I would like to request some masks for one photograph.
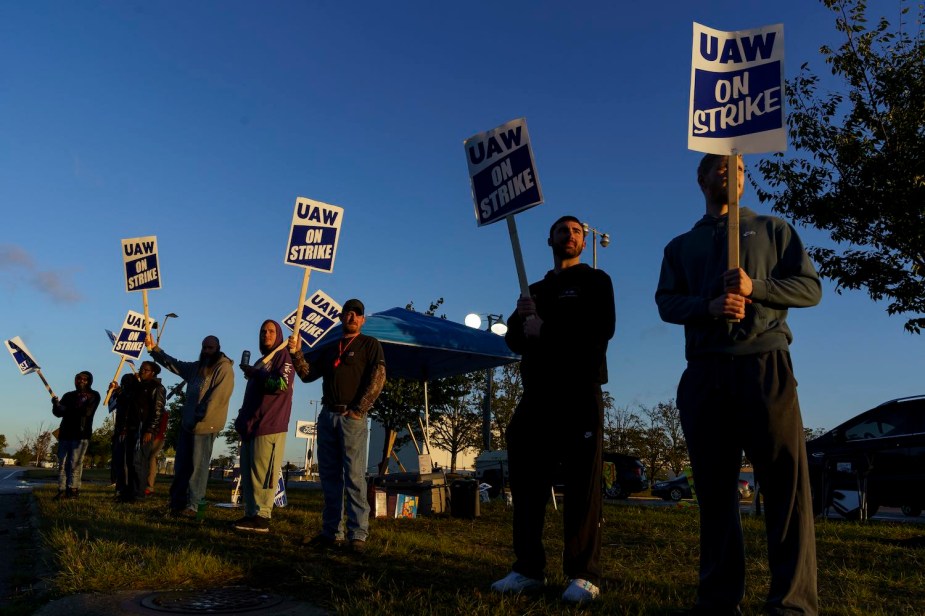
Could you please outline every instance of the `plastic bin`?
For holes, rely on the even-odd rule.
[[[479,484],[477,480],[473,479],[456,479],[451,482],[450,487],[450,509],[452,517],[467,518],[471,519],[480,516],[479,488]]]

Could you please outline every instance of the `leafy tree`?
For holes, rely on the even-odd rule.
[[[0,434],[0,453],[1,453],[5,455],[6,453],[6,448],[8,447],[7,438],[4,434]]]
[[[673,399],[667,402],[661,402],[652,407],[644,408],[644,411],[648,417],[651,426],[659,428],[664,435],[665,443],[665,450],[661,457],[664,464],[676,477],[689,462],[688,450],[681,425],[679,410]]]
[[[41,422],[37,429],[31,430],[27,429],[20,438],[21,448],[14,456],[17,460],[17,464],[25,465],[30,464],[34,461],[38,464],[48,461],[52,454],[52,443],[53,435],[45,422]]]
[[[655,425],[649,425],[642,430],[639,444],[640,448],[637,454],[642,460],[648,470],[650,481],[661,475],[665,467],[665,452],[669,449],[670,444],[663,427]]]
[[[614,407],[613,398],[609,392],[604,392],[605,398],[604,433],[604,447],[606,451],[631,455],[638,455],[641,450],[641,444],[644,427],[641,418],[627,407]]]
[[[114,424],[115,418],[114,413],[108,413],[100,427],[93,431],[85,456],[90,465],[94,467],[101,467],[108,464],[112,456],[112,441],[114,433]]]
[[[431,427],[433,445],[450,452],[450,470],[455,472],[457,455],[467,450],[480,448],[482,419],[480,408],[484,395],[480,393],[480,387],[484,382],[484,370],[440,380],[444,398],[431,407],[436,411],[432,416]]]
[[[819,266],[819,274],[834,281],[840,294],[843,289],[864,289],[875,302],[887,298],[886,312],[911,316],[903,325],[908,332],[919,333],[925,324],[925,152],[925,132],[922,120],[925,109],[925,30],[921,28],[925,6],[917,2],[915,20],[906,2],[900,1],[900,24],[895,28],[884,18],[869,26],[866,0],[822,0],[824,5],[835,13],[835,29],[845,36],[837,50],[824,45],[820,50],[834,77],[843,81],[845,92],[821,92],[819,79],[804,62],[798,77],[787,81],[788,124],[790,141],[797,153],[792,156],[777,154],[760,162],[758,168],[770,189],[755,188],[761,202],[774,201],[774,210],[801,224],[810,225],[828,233],[836,247],[809,246],[808,252]]]
[[[182,413],[182,409],[186,401],[186,395],[183,389],[171,390],[176,392],[167,404],[167,410],[169,414],[167,428],[165,438],[164,449],[176,449],[177,441],[181,427]]]
[[[514,412],[523,394],[523,387],[520,369],[520,361],[502,366],[494,371],[493,375],[492,408],[493,423],[492,430],[492,442],[497,444],[493,449],[506,449],[505,434]]]
[[[229,422],[224,431],[219,433],[219,437],[224,438],[226,443],[228,446],[229,455],[233,458],[237,458],[240,454],[240,449],[242,441],[241,437],[235,428],[234,421],[229,421]]]

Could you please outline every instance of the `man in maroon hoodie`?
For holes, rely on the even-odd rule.
[[[254,366],[240,365],[247,383],[242,406],[235,421],[235,428],[242,438],[240,453],[241,487],[245,516],[232,524],[235,529],[246,532],[267,533],[275,497],[291,412],[294,373],[290,353],[285,343],[281,327],[276,321],[268,320],[262,324],[259,337],[261,357]]]

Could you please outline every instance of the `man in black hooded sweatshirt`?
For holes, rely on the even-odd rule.
[[[506,341],[511,350],[522,355],[521,368],[524,392],[507,430],[510,480],[513,503],[513,540],[516,559],[509,574],[492,585],[492,590],[506,594],[539,590],[545,583],[545,554],[542,539],[546,507],[551,493],[551,480],[560,464],[564,472],[565,489],[563,569],[570,582],[561,598],[570,603],[585,603],[599,598],[602,573],[600,563],[601,538],[603,423],[602,384],[607,383],[606,348],[616,326],[612,282],[607,274],[579,262],[586,244],[584,228],[578,218],[564,215],[552,225],[547,243],[553,250],[554,267],[543,280],[530,285],[530,297],[518,299],[516,312],[509,317]]]
[[[58,459],[59,479],[58,492],[55,498],[77,498],[81,484],[83,458],[91,439],[93,418],[100,401],[100,394],[92,389],[93,375],[88,371],[82,371],[75,376],[75,390],[68,392],[59,400],[56,396],[52,398],[52,410],[54,415],[61,418],[58,437]]]

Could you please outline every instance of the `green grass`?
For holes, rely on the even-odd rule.
[[[507,573],[512,559],[510,530],[511,512],[502,502],[482,503],[482,516],[473,520],[429,516],[413,520],[373,519],[367,553],[360,556],[347,552],[318,552],[299,546],[299,539],[320,529],[321,492],[291,489],[288,507],[275,510],[270,535],[252,536],[235,533],[227,526],[241,511],[210,507],[204,523],[166,517],[165,482],[156,496],[136,505],[116,505],[104,480],[85,485],[78,501],[53,501],[54,485],[35,489],[41,536],[50,571],[48,598],[75,593],[127,590],[201,589],[232,585],[245,585],[312,602],[339,614],[458,614],[491,615],[584,613],[593,614],[663,614],[692,605],[696,587],[698,550],[698,513],[695,507],[647,507],[624,503],[606,504],[602,560],[605,573],[603,601],[583,609],[568,608],[558,600],[566,581],[561,573],[561,513],[549,508],[546,531],[549,589],[535,598],[500,597],[489,592],[490,583]],[[817,521],[820,601],[823,615],[921,615],[925,599],[925,526],[913,524],[866,523]],[[760,613],[769,580],[761,519],[747,516],[743,520],[747,544],[747,593],[742,607],[747,615]],[[207,495],[212,502],[228,501],[230,483],[212,482]]]

